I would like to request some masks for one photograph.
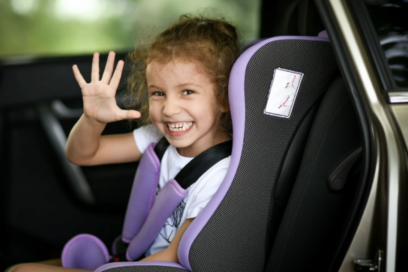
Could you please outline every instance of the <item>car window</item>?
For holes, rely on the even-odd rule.
[[[190,13],[194,14],[201,13],[205,15],[221,15],[238,27],[239,32],[242,37],[242,44],[258,38],[260,0],[211,0],[207,1],[195,0],[95,0],[1,0],[0,5],[0,57],[27,55],[42,56],[71,55],[88,54],[96,51],[105,52],[112,50],[125,52],[130,51],[134,47],[135,41],[152,37],[171,22],[175,21],[181,14]]]
[[[365,4],[379,39],[382,48],[392,74],[394,80],[397,87],[402,88],[408,88],[408,4],[408,0],[364,0]]]

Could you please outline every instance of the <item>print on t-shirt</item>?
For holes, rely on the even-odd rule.
[[[164,226],[165,226],[160,233],[161,236],[170,244],[178,228],[179,228],[182,217],[186,204],[184,200],[184,198],[179,204],[172,214],[167,220]],[[168,227],[171,227],[172,229],[169,234],[163,233],[163,230],[168,230]]]

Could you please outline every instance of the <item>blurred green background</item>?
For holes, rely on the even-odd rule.
[[[15,56],[57,56],[89,54],[96,51],[103,53],[113,50],[119,52],[128,52],[132,50],[137,39],[149,39],[173,22],[177,20],[180,15],[187,13],[194,14],[198,13],[213,16],[222,16],[238,27],[242,44],[258,38],[260,0],[0,0],[0,58]]]

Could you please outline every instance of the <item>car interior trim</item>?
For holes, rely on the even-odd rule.
[[[66,160],[65,149],[67,138],[65,134],[61,125],[49,106],[44,104],[38,105],[38,110],[40,118],[41,123],[62,165],[68,181],[70,186],[74,193],[76,198],[83,203],[87,205],[93,206],[96,202],[95,198],[91,190],[90,186],[85,177],[80,167]]]
[[[389,92],[389,97],[390,103],[394,104],[397,103],[408,103],[408,91],[404,91],[400,92]]]
[[[383,139],[386,146],[378,146],[376,155],[386,165],[386,169],[380,169],[380,176],[384,176],[388,191],[387,222],[387,229],[386,234],[387,238],[386,253],[386,271],[395,271],[396,264],[397,235],[399,200],[399,193],[401,177],[401,140],[398,136],[398,130],[393,117],[382,94],[382,89],[376,77],[376,74],[371,65],[370,60],[366,52],[350,8],[346,1],[338,1],[330,0],[329,2],[333,13],[338,22],[343,22],[338,26],[345,42],[348,53],[351,57],[353,67],[358,79],[359,87],[367,102],[376,124],[373,128],[377,136]]]
[[[407,127],[408,121],[408,104],[395,104],[391,106],[391,108],[393,111],[396,121],[400,124],[401,132],[403,136],[405,141],[406,148],[407,150],[408,144],[408,125]]]
[[[375,196],[375,190],[373,181],[376,163],[376,159],[372,151],[374,148],[374,136],[371,128],[368,124],[372,124],[372,117],[368,112],[368,107],[366,101],[358,90],[357,80],[354,75],[353,69],[350,65],[350,55],[345,51],[346,46],[343,38],[340,34],[339,27],[334,17],[331,5],[327,1],[315,0],[316,7],[334,48],[340,70],[346,84],[350,91],[361,126],[361,131],[364,139],[363,144],[362,163],[363,161],[362,172],[362,185],[366,188],[360,192],[359,201],[352,212],[354,220],[350,221],[351,222],[343,227],[348,230],[342,241],[342,245],[338,247],[337,256],[332,262],[330,271],[337,271],[344,262],[344,257],[348,251],[350,245],[355,237],[355,233],[361,226],[361,218],[365,212],[367,200]],[[366,248],[359,248],[360,252],[367,252]]]
[[[79,119],[83,113],[83,109],[82,108],[76,109],[72,109],[67,107],[61,100],[57,99],[55,100],[53,100],[50,104],[52,111],[56,114],[58,118],[65,119],[73,118],[77,118]]]
[[[378,77],[381,83],[386,96],[386,92],[390,90],[396,89],[397,87],[387,61],[384,54],[383,50],[380,46],[380,42],[378,38],[377,34],[371,22],[371,19],[362,1],[349,1],[349,3],[353,10],[351,11],[355,13],[354,19],[359,23],[357,25],[360,29],[360,34],[364,37],[365,45],[370,53],[373,64],[378,74]]]

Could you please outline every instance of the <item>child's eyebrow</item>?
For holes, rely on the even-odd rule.
[[[161,88],[155,85],[148,85],[149,90],[151,88],[161,89]]]
[[[192,83],[185,83],[177,85],[177,87],[182,87],[189,86],[193,85],[192,86],[202,87],[203,86]]]

